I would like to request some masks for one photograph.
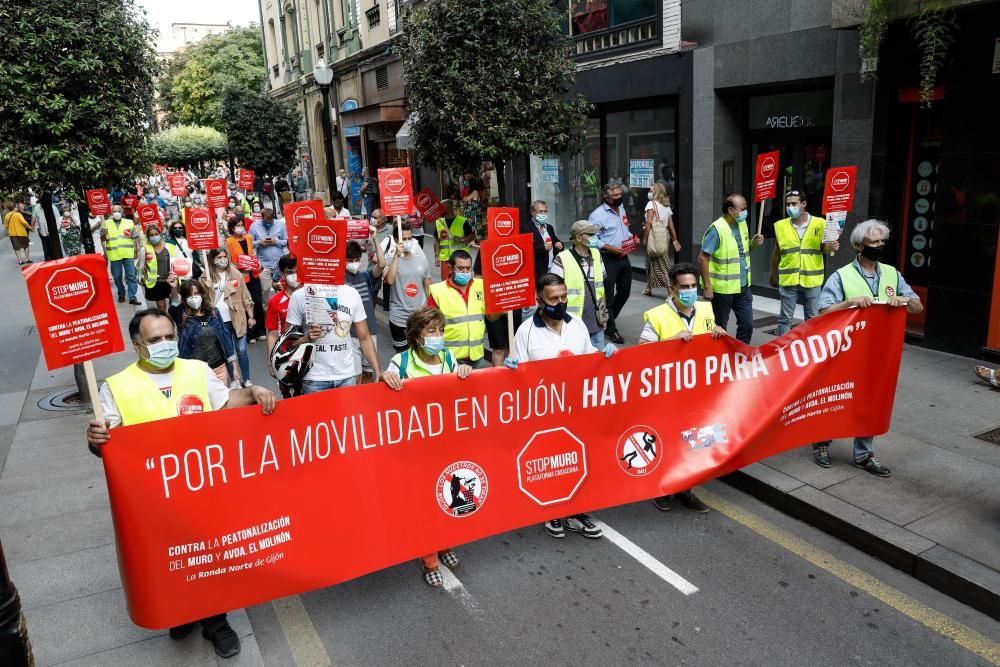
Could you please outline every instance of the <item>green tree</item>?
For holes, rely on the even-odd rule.
[[[412,130],[418,161],[457,171],[487,160],[498,163],[497,177],[503,193],[503,162],[526,153],[551,154],[574,149],[582,144],[590,105],[582,96],[570,97],[576,65],[568,56],[568,38],[560,31],[559,18],[549,0],[437,0],[410,11],[402,44],[403,69],[410,109],[417,114]]]
[[[300,114],[294,105],[259,94],[251,94],[231,89],[223,95],[222,109],[229,143],[230,154],[241,164],[261,174],[277,175],[287,173],[295,163],[300,121]]]
[[[229,154],[226,136],[212,127],[185,125],[177,125],[155,134],[150,138],[148,151],[151,162],[178,168],[190,168],[195,165],[200,166],[204,161],[225,158]]]
[[[209,36],[184,51],[168,64],[159,86],[161,108],[167,112],[167,123],[211,126],[221,131],[225,129],[221,111],[222,97],[227,88],[252,93],[260,92],[264,74],[264,62],[259,27],[252,24],[246,27],[239,27],[222,34]]]

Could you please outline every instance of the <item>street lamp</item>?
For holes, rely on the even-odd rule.
[[[324,148],[327,170],[329,202],[332,203],[336,186],[336,167],[334,163],[334,154],[332,149],[329,94],[329,90],[333,79],[333,70],[325,63],[324,59],[320,58],[314,69],[314,79],[317,85],[321,88],[323,96],[323,132]]]

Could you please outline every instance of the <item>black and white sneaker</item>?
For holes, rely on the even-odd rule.
[[[557,519],[559,518],[545,522],[544,527],[550,536],[557,538],[563,538],[565,535],[562,519]]]
[[[584,514],[579,514],[565,519],[565,525],[566,529],[576,532],[587,538],[596,539],[603,536],[603,531],[598,527],[594,523],[588,515]]]
[[[883,465],[874,454],[871,454],[860,462],[856,461],[854,465],[859,468],[863,469],[874,475],[881,477],[889,477],[891,473],[890,469]]]

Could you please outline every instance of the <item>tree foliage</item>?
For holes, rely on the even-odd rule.
[[[559,20],[550,0],[438,0],[413,9],[408,18],[402,45],[403,69],[410,109],[418,114],[411,130],[419,161],[457,170],[485,160],[502,161],[526,153],[549,154],[575,148],[582,143],[590,106],[582,96],[571,98],[567,95],[574,82],[575,64],[567,55],[568,40],[559,29]]]
[[[238,27],[220,35],[211,35],[180,53],[169,63],[159,85],[161,109],[167,111],[167,124],[185,124],[211,126],[223,132],[225,128],[221,110],[223,94],[228,88],[255,94],[260,91],[264,73],[264,61],[259,27],[253,24],[246,27]]]
[[[144,149],[151,121],[155,79],[158,69],[154,48],[155,33],[131,0],[10,0],[0,3],[0,41],[3,45],[0,69],[0,181],[7,190],[65,191],[76,200],[84,189],[121,183],[147,170]]]
[[[228,157],[227,139],[222,133],[212,127],[185,125],[178,125],[154,134],[149,140],[149,155],[152,163],[165,165],[178,168],[201,163],[203,161]]]
[[[231,154],[239,163],[260,173],[273,175],[285,173],[291,169],[296,160],[300,120],[300,114],[294,105],[259,94],[251,94],[231,89],[223,95],[222,110]]]

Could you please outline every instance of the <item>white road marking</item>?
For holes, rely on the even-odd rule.
[[[604,536],[652,572],[685,595],[691,595],[699,591],[697,587],[669,568],[643,549],[602,521],[592,518],[595,524],[602,529]]]
[[[443,588],[454,597],[470,612],[476,614],[480,614],[481,610],[475,600],[461,582],[449,568],[443,564],[438,568],[443,580]]]

